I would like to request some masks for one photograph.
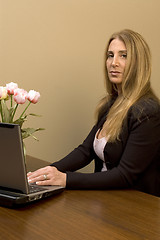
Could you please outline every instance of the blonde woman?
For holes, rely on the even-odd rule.
[[[159,100],[153,91],[150,85],[151,69],[151,59],[149,47],[141,35],[136,32],[127,29],[113,34],[107,44],[105,65],[106,85],[106,95],[101,101],[96,111],[97,115],[97,121],[84,142],[63,159],[51,165],[28,174],[28,179],[30,183],[35,182],[39,185],[61,185],[69,189],[115,189],[132,188],[158,196],[160,196],[160,107]],[[94,160],[95,162],[95,172],[86,174],[75,171],[87,165]]]

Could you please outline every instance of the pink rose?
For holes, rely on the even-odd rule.
[[[14,90],[18,88],[18,85],[16,83],[10,82],[12,83],[6,84],[6,88],[9,95],[13,95],[14,94]]]
[[[24,104],[26,102],[28,95],[27,91],[26,91],[23,89],[18,88],[14,90],[14,99],[17,104]]]
[[[28,94],[28,100],[31,102],[35,104],[36,103],[37,103],[40,97],[40,93],[33,90],[30,90]]]
[[[1,86],[0,87],[0,99],[6,99],[8,95],[7,93],[7,89],[5,87]]]

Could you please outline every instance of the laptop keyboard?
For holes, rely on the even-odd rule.
[[[33,193],[41,191],[48,190],[46,188],[38,186],[35,184],[30,184],[29,187],[29,193]]]

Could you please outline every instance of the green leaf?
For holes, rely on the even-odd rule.
[[[7,123],[11,123],[12,121],[12,115],[14,111],[15,108],[13,107],[12,106],[9,110],[6,104],[6,102],[3,98],[1,101],[1,105],[3,117],[2,121]]]
[[[23,122],[24,123],[27,119],[27,118],[29,115],[39,117],[41,117],[41,115],[33,114],[35,113],[29,113],[31,114],[26,114],[20,118],[17,119],[12,123],[19,124],[22,129]]]
[[[28,114],[27,116],[31,115],[32,116],[38,117],[42,117],[42,115],[39,115],[32,113]]]
[[[38,140],[34,135],[33,137],[33,133],[34,133],[38,131],[45,130],[44,128],[36,128],[38,129],[30,128],[25,128],[21,129],[22,134],[22,138],[24,139],[31,136],[36,140]]]
[[[26,114],[25,116],[24,116],[20,118],[15,120],[13,123],[18,124],[19,124],[22,129],[23,122],[24,123],[27,119],[26,120],[27,116]]]
[[[19,124],[21,128],[24,122],[26,120],[21,118],[16,120],[12,123],[17,124]]]

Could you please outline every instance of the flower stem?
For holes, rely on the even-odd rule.
[[[1,121],[4,122],[3,114],[1,100],[0,103],[0,109],[1,117]]]
[[[13,113],[11,120],[12,123],[13,121],[13,119],[17,109],[19,104],[16,104],[16,106]]]
[[[31,103],[30,101],[20,116],[19,119],[22,118],[22,117],[30,105]]]
[[[13,105],[13,95],[11,95],[11,109]]]

